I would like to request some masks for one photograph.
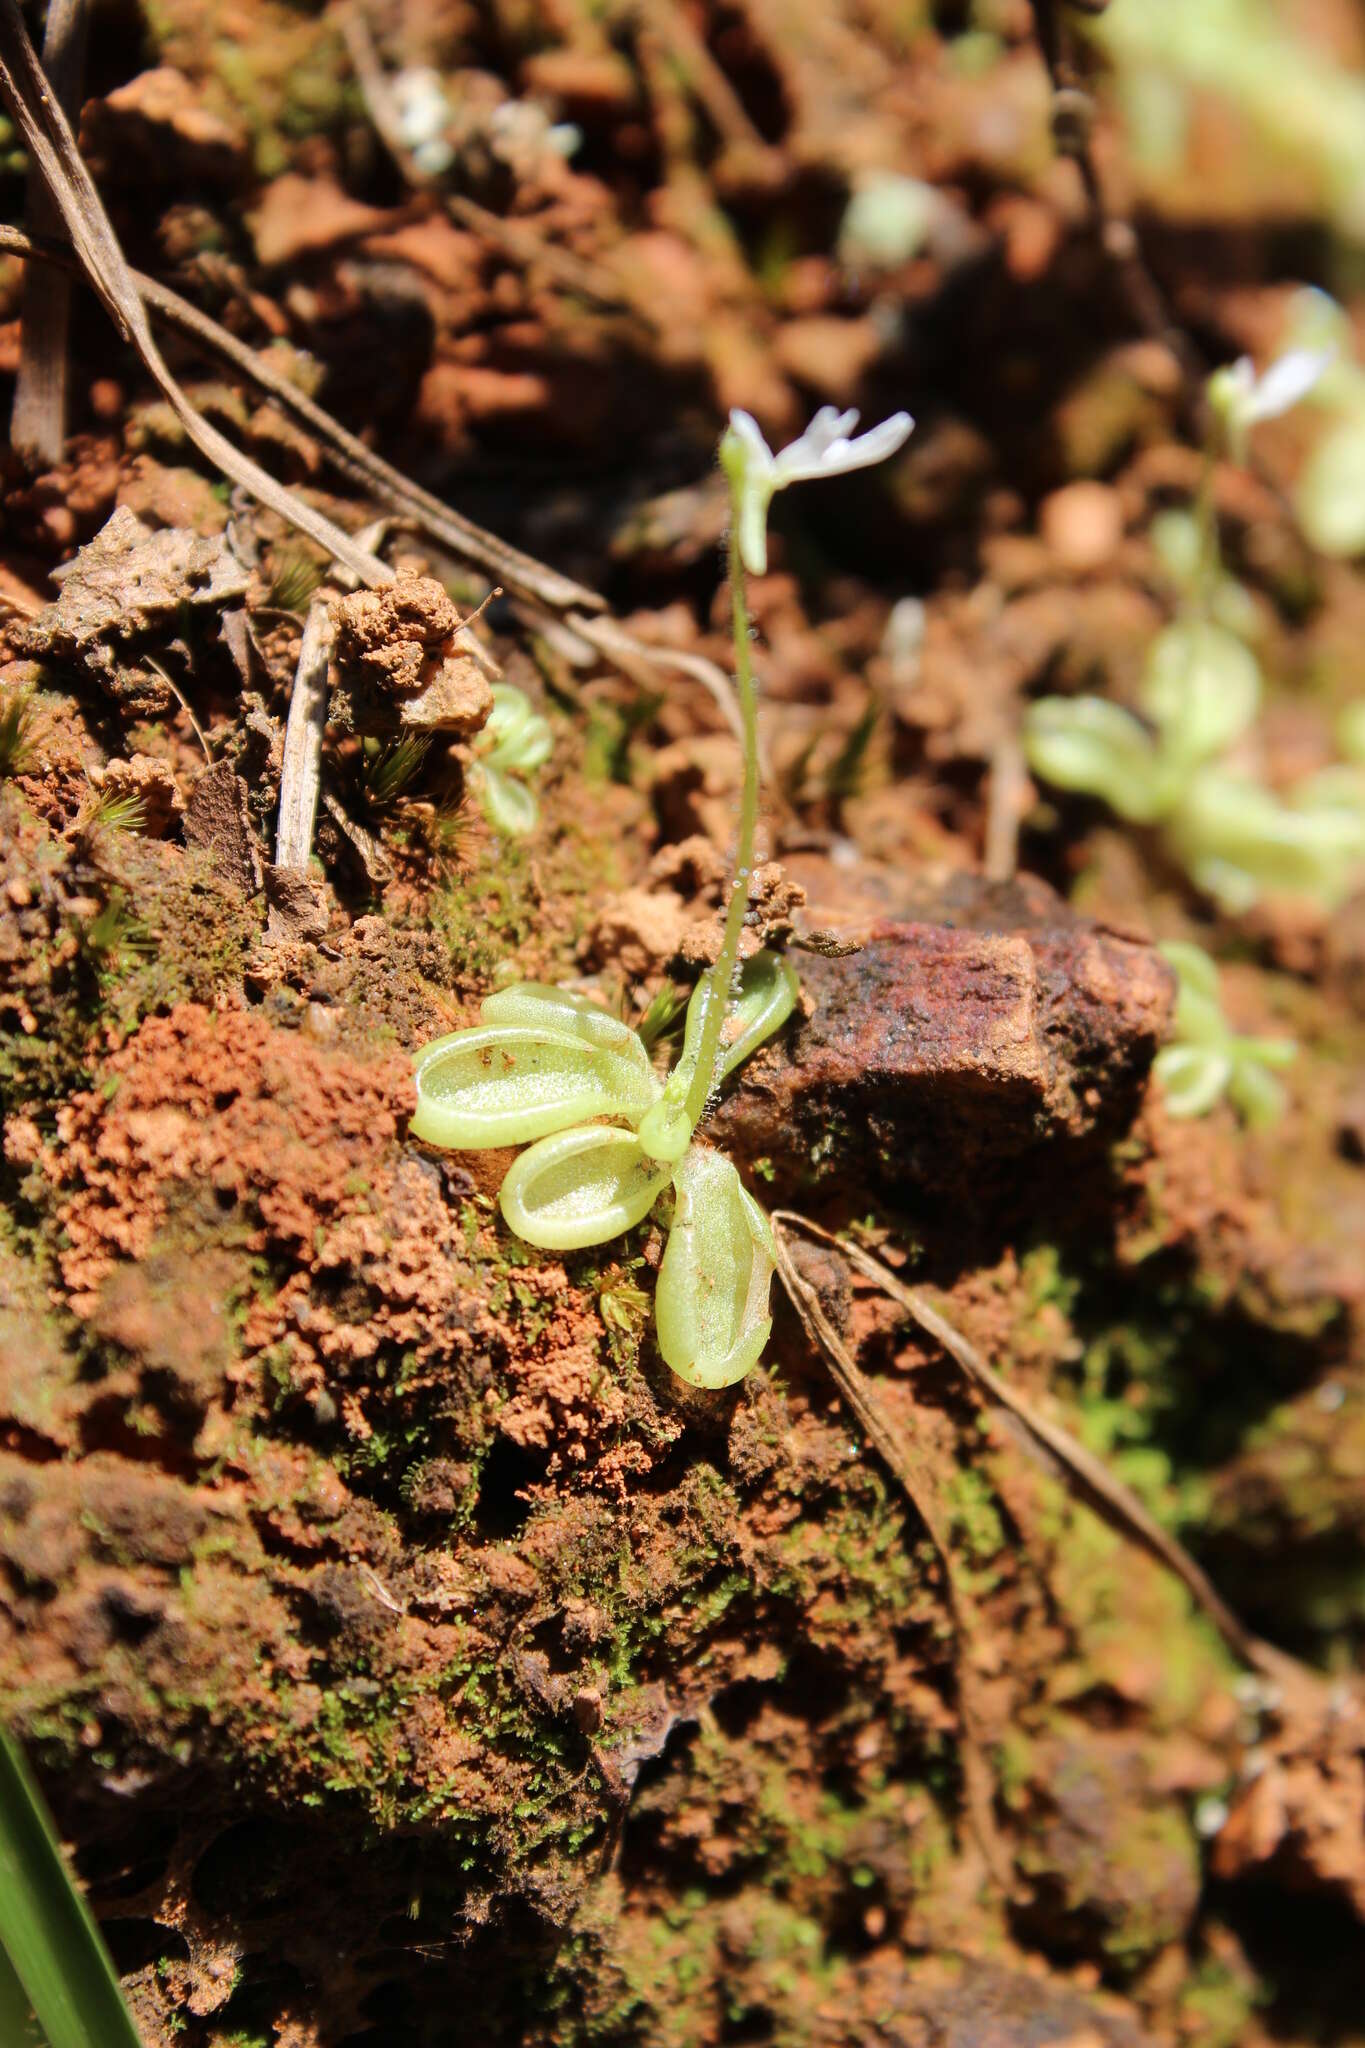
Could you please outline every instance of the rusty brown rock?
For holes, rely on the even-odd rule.
[[[937,919],[883,919],[872,924],[860,951],[839,959],[802,954],[798,961],[809,1015],[746,1069],[740,1088],[721,1108],[712,1127],[716,1140],[743,1160],[767,1157],[788,1186],[867,1176],[887,1192],[906,1187],[974,1192],[1046,1145],[1106,1142],[1130,1123],[1170,1015],[1173,977],[1153,949],[1079,918],[1038,883],[1000,888],[969,880]]]
[[[877,2037],[889,2048],[1155,2048],[1154,2037],[1142,2027],[1132,2009],[1113,1996],[1088,1994],[1057,1978],[1010,1968],[977,1956],[926,1956],[907,1967],[889,1946],[868,1960],[858,1971],[859,1991],[868,2008],[876,1997]],[[823,2048],[834,2036],[817,2031],[815,2038]]]
[[[247,136],[199,103],[194,83],[172,66],[159,66],[137,75],[103,98],[88,102],[81,115],[82,150],[98,164],[100,174],[122,183],[236,186],[244,179],[248,164]]]
[[[928,1955],[908,1965],[895,1947],[887,1944],[859,1966],[856,1977],[860,2007],[877,2012],[876,2039],[889,2048],[1154,2048],[1153,2037],[1141,2027],[1132,2011],[1113,1996],[1091,1996],[1060,1980],[1007,1967],[982,1957]],[[837,2032],[839,2019],[819,2014],[811,2036],[818,2048],[831,2048],[849,2038]]]
[[[1099,1946],[1120,1969],[1132,1968],[1187,1932],[1198,1908],[1200,1885],[1199,1856],[1192,1830],[1176,1813],[1153,1798],[1149,1764],[1140,1742],[1127,1732],[1074,1730],[1038,1745],[1038,1778],[1016,1862],[1032,1883],[1033,1899],[1021,1909],[1021,1919],[1049,1946],[1061,1949]]]

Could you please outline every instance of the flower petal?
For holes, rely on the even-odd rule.
[[[732,1163],[721,1154],[694,1146],[674,1173],[677,1208],[656,1285],[656,1323],[661,1354],[672,1370],[691,1384],[711,1390],[741,1380],[759,1360],[771,1329],[769,1294],[777,1251],[766,1216],[745,1190]]]
[[[637,1121],[659,1094],[659,1083],[646,1058],[589,1041],[568,1031],[513,1025],[485,1025],[448,1034],[420,1050],[416,1060],[417,1110],[410,1124],[411,1135],[449,1149],[474,1149],[523,1143],[603,1115]]]
[[[574,1250],[605,1242],[641,1222],[670,1179],[671,1169],[646,1160],[634,1133],[605,1126],[591,1125],[564,1130],[529,1147],[514,1163],[502,1183],[499,1199],[503,1217],[519,1237],[546,1250]]]
[[[813,445],[819,452],[810,452],[811,430],[776,458],[776,488],[783,488],[792,483],[843,474],[878,463],[896,451],[909,436],[915,423],[909,413],[899,412],[855,440],[842,435],[823,436]],[[857,413],[836,417],[832,424],[856,423]]]
[[[741,408],[732,408],[729,417],[729,428],[743,444],[743,454],[747,469],[754,475],[765,475],[771,472],[774,462],[772,453],[756,421],[751,414]]]
[[[1164,747],[1170,756],[1192,764],[1225,752],[1253,721],[1261,698],[1261,669],[1249,648],[1225,628],[1207,620],[1189,619],[1172,624],[1159,633],[1149,649],[1140,695],[1141,709],[1161,728]]]
[[[1249,424],[1282,415],[1304,399],[1314,388],[1335,357],[1335,348],[1295,348],[1289,350],[1270,365],[1254,386],[1244,407],[1243,418]]]
[[[856,408],[841,412],[831,405],[820,408],[804,432],[777,455],[774,461],[775,488],[784,488],[790,483],[817,477],[825,472],[830,453],[835,448],[848,445],[847,437],[857,425],[859,414]]]

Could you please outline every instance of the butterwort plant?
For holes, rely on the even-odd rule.
[[[1191,943],[1171,941],[1159,948],[1177,974],[1177,996],[1169,1042],[1160,1050],[1153,1065],[1171,1115],[1182,1118],[1203,1117],[1225,1096],[1245,1123],[1263,1127],[1275,1122],[1284,1108],[1284,1091],[1275,1074],[1295,1060],[1298,1048],[1292,1039],[1252,1037],[1234,1032],[1223,1013],[1217,967],[1207,953]]]
[[[1164,514],[1153,533],[1159,556],[1181,595],[1177,615],[1151,643],[1134,713],[1097,696],[1043,698],[1031,707],[1025,726],[1026,754],[1035,773],[1059,788],[1098,796],[1127,821],[1158,828],[1167,850],[1197,886],[1232,915],[1247,911],[1267,892],[1308,897],[1331,909],[1349,893],[1365,863],[1365,779],[1356,767],[1329,767],[1277,793],[1251,772],[1241,755],[1260,708],[1261,668],[1247,640],[1255,629],[1254,607],[1222,565],[1213,495],[1214,466],[1220,453],[1242,460],[1253,427],[1303,401],[1334,365],[1334,350],[1327,346],[1292,348],[1258,376],[1247,358],[1214,373],[1209,386],[1210,437],[1201,487],[1191,512]]]
[[[550,757],[553,745],[551,729],[545,718],[535,711],[526,694],[514,685],[498,684],[493,687],[493,709],[473,743],[468,780],[489,822],[504,835],[520,837],[533,833],[539,821],[539,804],[530,782]]]
[[[725,1079],[790,1017],[800,992],[792,964],[767,948],[741,963],[741,942],[750,895],[759,807],[757,712],[744,573],[766,568],[766,520],[772,496],[790,484],[865,466],[898,449],[913,427],[906,414],[855,440],[857,414],[825,408],[800,439],[774,457],[752,418],[736,411],[720,445],[720,462],[730,487],[729,575],[743,761],[734,855],[718,956],[700,978],[688,1004],[681,1053],[666,1078],[658,1075],[642,1035],[577,992],[525,981],[495,992],[482,1003],[479,1024],[439,1038],[418,1052],[415,1137],[452,1150],[526,1145],[502,1181],[498,1203],[508,1227],[531,1246],[567,1252],[605,1243],[643,1220],[660,1197],[672,1192],[672,1218],[656,1285],[655,1316],[660,1353],[673,1371],[694,1386],[715,1390],[741,1380],[758,1363],[771,1330],[770,1289],[777,1252],[770,1223],[728,1158],[697,1134]]]

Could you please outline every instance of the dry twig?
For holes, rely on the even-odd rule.
[[[392,571],[376,557],[356,547],[347,534],[239,451],[193,406],[166,365],[153,338],[143,302],[66,119],[39,64],[15,0],[0,0],[0,90],[20,130],[33,168],[50,191],[80,264],[124,339],[131,340],[194,444],[225,474],[269,508],[314,539],[367,584],[380,585],[392,580]]]
[[[805,1222],[792,1212],[773,1212],[780,1278],[809,1336],[824,1354],[832,1376],[866,1434],[906,1494],[927,1531],[942,1568],[954,1632],[956,1684],[963,1729],[961,1746],[964,1792],[971,1826],[994,1879],[1005,1890],[1010,1884],[1010,1863],[994,1819],[992,1777],[986,1756],[984,1718],[979,1710],[976,1673],[971,1663],[967,1605],[954,1564],[932,1472],[886,1416],[861,1370],[826,1316],[816,1293],[794,1265],[783,1224]]]
[[[874,1282],[944,1349],[979,1393],[1012,1416],[1046,1466],[1113,1529],[1139,1546],[1180,1580],[1197,1606],[1209,1617],[1233,1653],[1248,1665],[1283,1685],[1321,1690],[1321,1682],[1314,1673],[1254,1635],[1230,1609],[1191,1555],[1155,1521],[1141,1501],[1068,1431],[1039,1414],[987,1362],[920,1291],[906,1286],[893,1271],[859,1246],[822,1228],[797,1212],[777,1210],[772,1219],[778,1229],[793,1228],[834,1247],[858,1271]]]
[[[320,786],[322,744],[327,715],[327,687],[332,631],[329,600],[315,600],[308,613],[288,712],[281,777],[275,860],[277,870],[305,872],[310,861]]]
[[[65,443],[69,368],[68,349],[71,285],[66,273],[42,268],[26,276],[21,322],[21,351],[11,416],[11,441],[18,454],[35,470],[60,463]],[[84,71],[88,20],[86,0],[50,0],[44,28],[43,64],[55,98],[68,118],[75,119]],[[35,237],[57,233],[61,219],[47,186],[35,178],[26,193],[25,221]]]

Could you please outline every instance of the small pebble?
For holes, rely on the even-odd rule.
[[[1045,544],[1061,566],[1077,571],[1095,570],[1111,559],[1123,535],[1123,511],[1118,491],[1099,482],[1082,481],[1064,487],[1044,499],[1040,512],[1040,531]]]

